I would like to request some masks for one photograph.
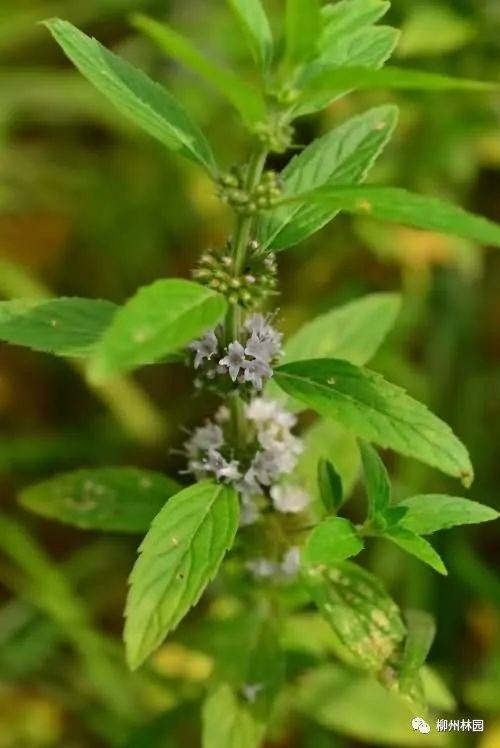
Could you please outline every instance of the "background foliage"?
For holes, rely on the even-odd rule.
[[[133,465],[174,473],[182,465],[174,451],[182,439],[176,424],[193,425],[200,421],[199,404],[173,366],[144,370],[136,377],[146,396],[126,382],[105,391],[87,383],[79,367],[2,344],[0,348],[0,579],[3,588],[0,615],[0,747],[171,746],[174,733],[182,745],[195,745],[201,687],[212,667],[206,641],[220,648],[224,633],[224,599],[215,613],[218,626],[183,630],[158,651],[151,669],[132,676],[125,670],[119,637],[127,574],[135,558],[137,539],[80,532],[37,518],[17,505],[15,497],[25,485],[66,469],[114,464]],[[125,123],[67,62],[37,21],[57,14],[72,21],[157,78],[167,80],[170,88],[188,107],[228,166],[240,157],[245,136],[224,102],[174,65],[132,28],[129,15],[138,10],[169,19],[217,59],[244,66],[249,64],[240,36],[224,2],[125,0],[3,1],[0,15],[0,294],[3,298],[50,293],[108,298],[118,303],[156,276],[186,276],[202,249],[224,242],[232,218],[214,198],[208,178]],[[500,259],[497,250],[486,251],[467,241],[374,223],[366,218],[342,217],[279,263],[282,280],[281,324],[289,333],[319,313],[364,293],[404,289],[405,301],[399,325],[377,355],[376,368],[406,388],[452,425],[470,449],[477,477],[469,497],[500,508],[497,491],[500,395]],[[445,717],[449,709],[486,720],[487,730],[477,744],[489,748],[500,742],[500,589],[494,525],[481,525],[438,538],[437,547],[451,573],[446,581],[392,546],[374,546],[368,563],[404,606],[425,608],[436,616],[438,634],[429,659],[452,692],[435,694],[436,712]],[[389,180],[405,188],[450,197],[481,214],[500,220],[499,94],[378,92],[359,93],[334,104],[316,119],[302,120],[299,139],[308,142],[338,121],[369,107],[397,101],[403,113],[396,137],[375,169],[374,181]],[[420,3],[394,0],[389,20],[404,30],[395,62],[480,80],[498,78],[500,11],[495,0]],[[385,719],[362,681],[345,683],[346,674],[327,665],[303,684],[303,721],[277,733],[273,746],[354,746],[363,736],[366,743],[402,745],[408,716],[395,713],[384,698]],[[410,460],[393,457],[396,496],[453,491],[447,479]],[[310,658],[327,659],[332,645],[324,631],[309,632],[306,619],[282,634],[294,643],[298,668]],[[245,649],[249,636],[243,621],[233,646]],[[466,735],[456,745],[476,744]],[[278,13],[281,2],[267,3]]]

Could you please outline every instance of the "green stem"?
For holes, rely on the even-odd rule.
[[[239,276],[244,269],[248,248],[255,222],[255,216],[241,215],[237,218],[232,245],[233,271],[234,278]],[[230,397],[229,404],[234,441],[236,446],[242,446],[246,443],[244,404],[239,396],[235,395]],[[249,160],[245,185],[245,190],[250,194],[260,182],[267,158],[268,152],[266,148],[261,145],[254,152]],[[225,329],[227,343],[239,339],[240,327],[240,309],[235,305],[230,307],[226,317]]]

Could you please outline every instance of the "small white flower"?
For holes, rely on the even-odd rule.
[[[189,346],[190,350],[195,352],[194,368],[197,370],[205,359],[210,360],[217,351],[218,345],[218,341],[214,331],[212,330],[204,335],[200,340],[193,341]]]
[[[273,374],[272,370],[266,362],[257,359],[249,362],[247,361],[244,362],[244,380],[251,383],[256,389],[261,390],[265,379],[269,379]]]
[[[239,470],[239,463],[235,461],[228,462],[217,450],[210,450],[203,463],[206,472],[215,474],[217,479],[226,479],[230,481],[237,480],[242,476]]]
[[[246,321],[244,326],[246,330],[252,334],[254,333],[260,336],[260,335],[264,334],[268,326],[266,318],[262,314],[256,313],[249,317]]]
[[[270,492],[273,503],[277,511],[284,513],[289,513],[293,514],[303,512],[308,506],[310,501],[307,493],[298,487],[288,484],[283,485],[276,485],[272,487]]]
[[[242,495],[241,499],[240,522],[240,526],[244,527],[249,526],[253,524],[258,520],[260,515],[256,502],[249,497]]]
[[[282,574],[286,577],[289,578],[296,576],[300,569],[300,551],[299,547],[292,547],[285,553],[280,566]]]
[[[220,406],[215,415],[215,419],[217,423],[225,423],[229,422],[230,418],[230,409],[226,406]]]
[[[233,382],[236,380],[240,371],[243,367],[245,363],[245,352],[243,347],[239,341],[234,341],[227,347],[227,355],[219,361],[219,365],[225,367],[228,371]]]
[[[251,703],[255,703],[259,693],[264,689],[264,684],[260,683],[253,684],[245,684],[241,687],[241,691],[243,696],[247,701]]]
[[[224,439],[222,429],[217,425],[207,420],[206,425],[198,428],[194,431],[191,437],[184,445],[189,456],[196,456],[198,452],[213,449],[218,449],[223,445]]]
[[[254,476],[256,481],[264,486],[269,486],[278,478],[280,473],[273,454],[267,451],[259,451],[253,458],[249,472]]]
[[[245,352],[247,356],[251,356],[263,362],[268,363],[272,360],[276,353],[276,349],[272,342],[266,339],[260,339],[254,332],[245,346]]]
[[[277,564],[264,558],[248,561],[245,565],[246,567],[255,578],[265,579],[273,577],[279,570],[279,568]]]

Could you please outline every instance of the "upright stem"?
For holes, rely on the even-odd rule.
[[[233,275],[236,277],[240,275],[244,269],[248,247],[251,238],[255,220],[255,216],[247,215],[240,215],[237,219],[232,243]],[[245,185],[245,189],[249,194],[257,187],[261,179],[268,153],[265,146],[261,146],[254,151],[249,161]],[[243,403],[237,394],[230,398],[229,405],[231,413],[231,419],[235,444],[243,445],[245,441],[245,424]],[[240,328],[240,309],[235,305],[230,307],[226,319],[226,339],[228,343],[239,338]]]

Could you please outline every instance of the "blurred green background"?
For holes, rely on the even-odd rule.
[[[16,506],[16,493],[28,483],[70,468],[111,464],[137,464],[173,474],[182,465],[174,451],[183,439],[180,426],[193,426],[208,408],[193,396],[191,377],[175,367],[154,367],[102,391],[91,390],[79,371],[63,361],[0,344],[0,748],[91,748],[102,746],[197,746],[198,701],[211,664],[208,658],[172,637],[148,670],[132,677],[125,672],[119,640],[127,578],[139,539],[80,532],[39,519]],[[132,28],[129,15],[138,9],[169,20],[222,62],[244,68],[250,64],[238,29],[223,0],[2,0],[0,11],[0,298],[48,294],[102,297],[121,303],[141,284],[166,275],[187,276],[201,250],[221,243],[231,229],[231,215],[216,199],[207,178],[125,123],[70,65],[37,21],[56,15],[72,21],[170,87],[202,125],[226,167],[245,159],[247,136],[225,103],[196,79],[170,63]],[[369,292],[403,289],[405,301],[400,321],[373,365],[426,403],[451,424],[470,449],[478,476],[469,496],[500,509],[500,254],[463,240],[341,217],[302,247],[279,257],[282,290],[279,319],[287,332],[328,308]],[[403,606],[421,606],[435,614],[439,631],[430,659],[456,698],[458,715],[485,719],[485,734],[455,736],[450,744],[500,748],[500,589],[497,527],[488,524],[451,532],[437,543],[451,574],[446,580],[394,549],[374,546],[368,561]],[[300,121],[297,138],[302,144],[351,115],[378,103],[396,99],[402,110],[400,127],[372,179],[447,197],[500,222],[500,95],[360,93],[340,100],[317,118]],[[403,30],[396,63],[472,78],[498,80],[500,65],[500,0],[394,0],[388,20]],[[279,748],[357,746],[354,728],[331,733],[307,718],[282,731],[270,745]],[[461,492],[453,482],[412,462],[390,456],[397,498],[419,492]],[[283,3],[269,0],[267,6],[278,18]]]

